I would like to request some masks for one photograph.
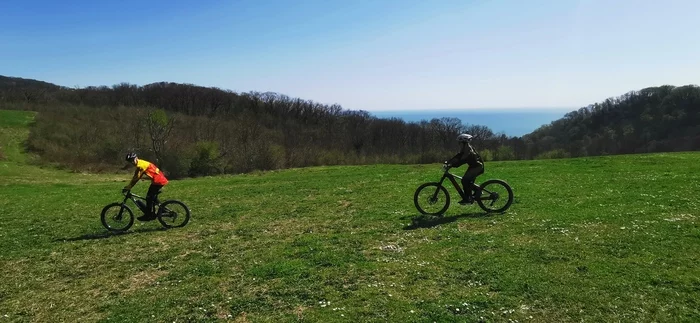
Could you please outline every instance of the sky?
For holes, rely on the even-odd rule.
[[[700,83],[700,1],[694,0],[564,0],[462,1],[366,0],[342,1],[302,0],[184,1],[172,0],[74,1],[24,0],[0,2],[0,75],[35,79],[71,87],[112,85],[124,82],[141,85],[163,81],[217,87],[238,92],[269,91],[327,104],[340,104],[344,109],[374,111],[450,109],[574,109],[634,90],[668,84],[677,86]]]

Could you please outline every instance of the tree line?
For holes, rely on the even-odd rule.
[[[196,176],[322,165],[383,163],[430,163],[444,161],[456,152],[455,137],[464,131],[478,136],[475,145],[486,160],[504,160],[582,156],[621,153],[697,149],[698,129],[697,124],[700,89],[696,86],[647,88],[585,107],[522,137],[510,137],[482,125],[464,124],[457,118],[439,118],[410,123],[397,118],[379,119],[364,111],[345,110],[338,104],[329,105],[269,92],[236,93],[228,90],[184,84],[162,82],[140,86],[124,83],[111,86],[68,88],[34,80],[0,77],[0,107],[7,109],[25,109],[39,112],[26,147],[38,155],[41,161],[75,169],[110,170],[124,164],[121,160],[125,152],[133,150],[157,162],[173,177]]]
[[[700,87],[693,85],[677,87],[667,85],[658,87],[651,87],[635,91],[578,109],[567,114],[562,118],[542,127],[523,137],[524,141],[533,149],[529,152],[534,156],[541,154],[553,154],[566,157],[620,154],[700,150]]]

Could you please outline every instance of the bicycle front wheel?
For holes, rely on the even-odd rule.
[[[438,183],[434,182],[432,183],[426,183],[419,186],[414,195],[414,202],[415,206],[420,213],[428,215],[442,215],[448,208],[450,204],[450,196],[446,189]]]
[[[501,180],[488,180],[481,185],[481,191],[480,195],[476,196],[476,200],[479,205],[484,211],[488,212],[501,213],[506,211],[511,205],[513,201],[513,192],[510,186],[505,182]]]
[[[104,227],[110,231],[115,232],[123,232],[128,230],[133,224],[134,220],[134,216],[132,210],[126,205],[122,203],[117,203],[115,202],[104,207],[101,213],[101,221]]]
[[[190,211],[188,207],[183,203],[179,201],[175,200],[170,200],[162,203],[159,208],[157,217],[159,222],[166,228],[170,228],[183,227],[189,222],[190,218]]]

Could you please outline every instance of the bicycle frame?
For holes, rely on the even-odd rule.
[[[443,183],[444,182],[446,178],[450,180],[458,194],[464,199],[465,198],[465,194],[463,189],[462,189],[460,184],[455,180],[459,178],[460,182],[463,177],[455,174],[450,173],[448,170],[445,170],[443,175],[439,182],[439,186],[444,186]],[[473,187],[475,193],[480,191],[481,189],[482,188],[475,183],[472,183],[472,189]],[[435,195],[437,195],[438,191],[436,189]]]
[[[465,189],[459,184],[464,181],[464,177],[451,173],[450,169],[447,165],[443,165],[443,173],[439,181],[427,182],[420,185],[416,190],[414,194],[414,203],[416,207],[422,214],[437,215],[443,214],[449,207],[450,203],[450,194],[446,180],[450,182],[462,199],[458,204],[471,204],[475,201],[485,212],[503,212],[508,209],[513,202],[513,195],[512,188],[505,181],[498,179],[489,179],[478,184],[470,181],[471,185]],[[501,199],[504,201],[503,205],[496,206],[495,203]],[[473,188],[473,194],[467,193]]]
[[[158,195],[160,192],[155,196],[152,207],[150,211],[154,213],[155,218],[151,218],[149,211],[145,209],[148,203],[149,197],[140,196],[129,191],[121,192],[124,196],[123,200],[114,202],[107,205],[103,208],[100,217],[102,223],[104,227],[113,232],[123,232],[129,229],[134,223],[134,208],[127,205],[130,199],[138,210],[142,211],[145,217],[135,218],[141,221],[148,221],[156,219],[166,228],[170,228],[181,227],[187,224],[190,218],[190,210],[185,204],[177,200],[168,200],[161,202]],[[177,223],[176,219],[181,219]],[[116,225],[112,224],[114,220]]]
[[[122,200],[122,204],[126,204],[127,200],[131,200],[134,204],[138,206],[137,199],[142,201],[147,202],[147,197],[140,196],[136,194],[130,193],[132,192],[127,192],[123,201]],[[156,195],[153,205],[154,210],[158,209],[160,205],[160,202],[158,196],[160,192]]]
[[[146,201],[146,197],[144,197],[128,192],[130,193],[125,194],[125,197],[122,203],[126,203],[127,200],[130,200],[135,203],[137,199],[143,200]]]

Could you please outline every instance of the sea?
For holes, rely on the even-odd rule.
[[[439,118],[448,117],[460,119],[463,125],[479,125],[486,126],[491,129],[494,133],[504,133],[508,136],[520,137],[554,121],[563,118],[566,113],[576,110],[576,108],[549,108],[543,109],[523,108],[521,109],[504,109],[488,110],[484,109],[474,110],[420,110],[370,111],[370,114],[378,118],[397,118],[402,119],[407,122],[412,122],[429,121],[435,118]]]

